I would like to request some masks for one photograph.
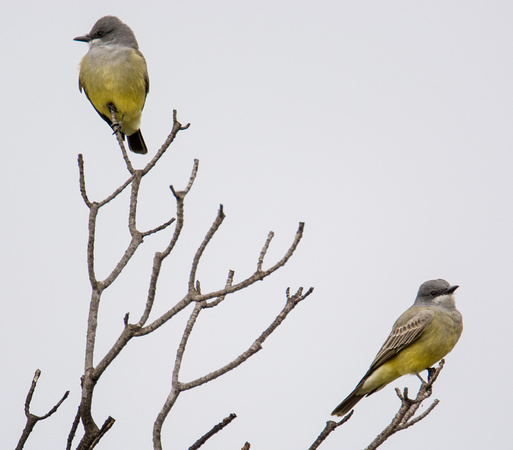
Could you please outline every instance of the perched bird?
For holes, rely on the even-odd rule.
[[[420,287],[414,304],[397,319],[389,336],[376,356],[368,371],[347,398],[334,409],[331,415],[342,416],[346,414],[364,397],[372,394],[403,375],[419,373],[435,364],[453,349],[460,337],[463,329],[462,316],[456,308],[454,298],[454,292],[459,286],[451,286],[446,280],[438,279],[424,282]]]
[[[99,19],[87,35],[74,38],[75,41],[81,41],[89,43],[89,50],[80,62],[79,87],[80,91],[84,90],[85,94],[101,117],[112,127],[111,112],[115,112],[117,121],[121,127],[121,132],[127,136],[129,148],[136,153],[147,154],[147,148],[140,130],[141,115],[149,88],[149,80],[146,63],[142,54],[138,49],[138,44],[134,34],[130,28],[116,17],[112,16],[106,16]]]

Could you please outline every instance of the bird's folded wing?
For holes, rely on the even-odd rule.
[[[429,310],[423,310],[414,316],[405,324],[393,330],[376,356],[369,369],[369,373],[389,360],[407,346],[417,339],[428,325],[432,322],[434,315],[433,311]]]

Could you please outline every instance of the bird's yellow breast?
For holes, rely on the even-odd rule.
[[[117,111],[116,117],[119,122],[123,121],[123,132],[129,136],[139,129],[141,113],[145,102],[148,87],[146,62],[140,52],[132,48],[113,46],[103,46],[90,49],[83,58],[80,65],[80,85],[97,111],[108,118],[112,117],[108,105],[113,104]]]
[[[434,316],[432,321],[421,334],[419,338],[403,349],[399,353],[376,369],[372,375],[366,380],[362,387],[361,392],[366,393],[378,390],[387,384],[403,375],[418,373],[432,366],[450,352],[456,344],[462,332],[463,327],[461,321],[438,308],[433,308]]]

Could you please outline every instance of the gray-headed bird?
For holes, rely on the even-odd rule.
[[[112,127],[111,113],[115,112],[117,121],[120,125],[122,134],[127,136],[129,148],[134,152],[144,154],[148,151],[140,130],[141,115],[149,88],[149,81],[146,62],[138,48],[138,44],[134,34],[130,28],[116,17],[112,16],[106,16],[99,19],[87,35],[74,38],[74,40],[89,43],[89,50],[80,62],[79,87],[80,91],[84,90],[85,94],[101,117]]]
[[[463,329],[462,316],[455,306],[454,293],[458,286],[451,286],[446,280],[438,279],[424,282],[420,287],[414,304],[397,319],[389,336],[376,356],[368,371],[347,398],[335,408],[331,415],[342,416],[348,413],[362,398],[380,390],[388,384],[403,375],[419,373],[435,364],[451,351],[459,340]]]

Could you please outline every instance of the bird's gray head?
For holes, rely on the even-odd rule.
[[[451,286],[448,282],[442,279],[437,279],[435,280],[430,280],[423,283],[420,287],[415,302],[416,304],[431,305],[438,305],[453,308],[455,307],[453,292],[460,286],[456,285]]]
[[[89,42],[90,47],[102,45],[119,45],[138,49],[138,43],[132,30],[115,16],[104,16],[96,22],[90,32],[86,35],[74,38],[75,41]]]

